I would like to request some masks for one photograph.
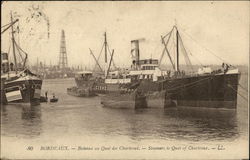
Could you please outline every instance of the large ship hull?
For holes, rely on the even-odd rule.
[[[24,103],[32,105],[36,105],[40,104],[40,96],[42,84],[42,80],[35,77],[36,78],[21,78],[11,81],[5,81],[4,84],[1,89],[1,101],[3,104],[16,103]]]
[[[100,96],[101,98],[101,104],[105,107],[115,108],[126,109],[134,109],[135,107],[135,102],[134,95],[132,94],[124,93],[126,94],[111,93],[109,94],[102,95]]]
[[[158,91],[150,92],[146,94],[146,101],[149,109],[150,108],[166,108],[175,107],[176,105],[174,101],[170,99],[167,95],[167,92],[164,90],[160,91]]]
[[[146,96],[142,95],[136,91],[132,91],[134,92],[126,93],[116,93],[114,92],[110,93],[106,93],[106,94],[101,96],[101,104],[105,107],[115,108],[122,109],[134,109],[147,108]]]
[[[237,106],[237,97],[238,85],[240,74],[237,70],[230,72],[226,73],[212,74],[201,75],[191,76],[174,77],[161,81],[154,82],[147,80],[143,80],[138,87],[146,96],[148,107],[157,108],[166,108],[176,106],[202,107],[213,108],[226,108],[235,109]]]
[[[207,75],[190,77],[176,78],[177,79],[166,80],[163,85],[164,90],[166,90],[167,97],[176,102],[176,105],[181,106],[201,107],[216,108],[224,108],[235,109],[237,106],[237,97],[238,85],[240,74],[238,73],[234,73],[222,74],[224,73],[215,75],[211,74]]]

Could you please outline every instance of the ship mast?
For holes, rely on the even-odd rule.
[[[179,71],[179,38],[178,40],[179,34],[177,29],[175,26],[176,30],[176,55],[177,53],[176,57],[177,55],[176,62],[176,68],[175,66],[176,71]]]
[[[107,71],[108,73],[107,68],[107,42],[106,31],[104,34],[104,43],[105,57],[105,77],[107,77]]]
[[[191,62],[189,58],[186,50],[183,43],[182,39],[176,26],[174,26],[172,30],[166,35],[165,36],[161,36],[162,42],[164,45],[164,49],[161,55],[160,59],[159,64],[161,64],[165,51],[166,52],[168,56],[174,70],[174,71],[179,72],[180,70],[179,66],[180,58],[180,50],[184,57],[184,59],[188,67],[190,67],[191,70],[193,70]],[[171,55],[170,57],[170,53],[168,49],[169,48],[167,48],[170,41],[171,35],[174,40],[174,44],[176,48],[174,49],[176,57],[175,59],[172,59]],[[165,42],[164,38],[166,38],[167,36],[167,41]],[[175,39],[176,36],[176,41]]]
[[[106,78],[109,71],[108,70],[110,69],[110,65],[108,65],[108,60],[107,55],[109,51],[109,53],[112,58],[112,53],[110,51],[109,46],[107,42],[107,36],[105,31],[104,33],[104,42],[103,44],[100,52],[98,58],[95,57],[91,49],[90,48],[90,53],[93,57],[96,63],[94,69],[95,69],[97,65],[103,73],[103,70],[100,65],[99,62],[98,63],[100,57],[103,52],[103,48],[104,50],[104,74]],[[116,66],[115,66],[113,58],[112,59],[113,65],[116,69]]]
[[[17,64],[15,50],[15,46],[14,33],[13,24],[11,27],[12,42],[13,49],[14,63],[15,71],[17,74]],[[12,11],[11,14],[11,23],[13,23]]]
[[[105,75],[105,79],[106,79],[109,73],[111,64],[113,58],[114,50],[112,50],[112,52],[109,64],[106,76]]]
[[[105,54],[105,63],[107,63],[107,44],[106,31],[104,34],[104,40]]]

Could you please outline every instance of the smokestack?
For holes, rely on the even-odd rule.
[[[139,40],[132,40],[131,43],[131,49],[132,59],[132,63],[136,70],[138,67],[140,58],[139,45]]]

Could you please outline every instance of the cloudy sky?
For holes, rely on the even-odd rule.
[[[89,67],[94,65],[94,61],[89,52],[90,47],[97,57],[103,44],[103,34],[107,31],[107,37],[110,48],[114,49],[115,53],[114,58],[116,65],[123,66],[127,66],[131,64],[131,57],[130,52],[131,46],[130,41],[134,39],[145,38],[145,41],[140,43],[141,55],[142,58],[159,58],[162,52],[163,46],[161,42],[161,35],[166,35],[176,23],[187,51],[191,53],[190,57],[192,64],[222,64],[222,59],[231,64],[248,64],[249,56],[249,4],[247,1],[235,2],[228,1],[224,2],[197,2],[193,1],[179,2],[150,1],[140,2],[125,1],[117,2],[107,1],[109,2],[67,2],[63,1],[59,2],[4,2],[2,5],[1,21],[3,25],[10,22],[10,12],[12,12],[15,18],[19,16],[19,36],[16,33],[16,40],[19,37],[19,42],[22,49],[29,53],[29,62],[34,64],[39,56],[39,61],[44,61],[48,64],[58,64],[59,58],[60,42],[61,30],[64,29],[66,36],[66,45],[68,57],[68,62],[70,66],[80,65]],[[9,37],[9,33],[5,32],[1,37],[2,51],[8,51],[10,45]],[[170,64],[166,55],[163,60],[165,64]],[[220,59],[212,54],[216,54]]]

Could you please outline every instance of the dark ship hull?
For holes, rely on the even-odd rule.
[[[40,95],[42,84],[42,80],[41,80],[37,78],[33,79],[28,79],[20,78],[15,80],[9,81],[5,81],[4,84],[1,89],[1,103],[5,104],[14,103],[24,103],[32,105],[36,105],[40,104]]]
[[[120,109],[134,109],[147,108],[146,96],[141,94],[136,91],[138,90],[135,90],[131,92],[114,92],[106,93],[106,94],[101,96],[101,104],[105,107],[115,108]]]
[[[171,78],[163,81],[163,82],[147,82],[143,82],[139,87],[147,96],[147,102],[149,107],[164,107],[164,108],[176,106],[193,107],[219,108],[237,109],[237,96],[238,84],[240,76],[240,73],[236,72],[237,73],[227,73],[202,75]],[[148,86],[151,86],[152,90],[150,91],[148,90]]]
[[[237,69],[236,71],[232,70],[232,72],[215,74],[208,74],[191,76],[173,77],[166,79],[166,80],[154,82],[149,80],[145,80],[141,81],[139,87],[138,85],[138,90],[142,91],[146,97],[148,107],[153,107],[164,108],[178,106],[200,107],[215,108],[224,108],[235,109],[237,106],[237,96],[238,86],[240,75]]]
[[[148,108],[165,108],[176,107],[176,105],[174,101],[169,98],[167,92],[164,90],[160,91],[157,91],[151,92],[147,94],[146,95],[146,101]]]
[[[171,100],[175,101],[178,106],[206,107],[211,108],[226,108],[235,109],[237,106],[237,95],[238,85],[240,74],[236,73],[231,74],[229,73],[225,74],[221,73],[223,74],[219,74],[213,75],[214,74],[199,76],[182,78],[178,78],[171,80],[166,80],[163,85],[163,86],[166,91],[166,93]]]
[[[90,97],[95,96],[95,94],[92,90],[92,89],[85,87],[87,88],[70,87],[72,88],[67,88],[67,94],[70,95],[78,97]]]

